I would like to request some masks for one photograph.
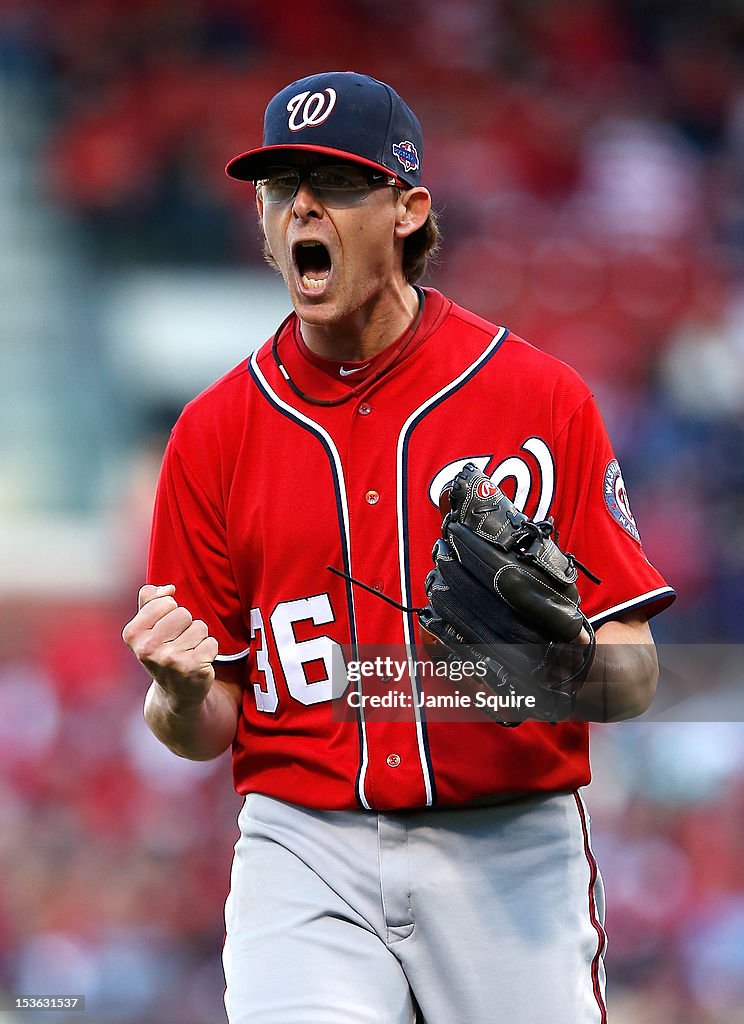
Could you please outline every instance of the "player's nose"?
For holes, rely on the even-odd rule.
[[[323,214],[323,207],[309,182],[303,179],[300,183],[293,200],[293,212],[298,218],[303,219],[309,216],[321,217]]]

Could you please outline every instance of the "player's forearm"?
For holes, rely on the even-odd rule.
[[[155,736],[175,754],[191,760],[208,760],[220,755],[231,745],[237,727],[237,710],[233,699],[217,679],[202,703],[179,703],[154,680],[146,696],[144,712],[146,723]]]
[[[606,722],[618,721],[636,717],[646,711],[652,702],[658,677],[658,668],[654,648],[637,645],[598,645],[590,676],[579,693],[574,718],[587,721]]]
[[[578,694],[574,719],[601,722],[618,721],[636,717],[648,709],[654,697],[659,673],[656,650],[646,623],[609,622],[598,631],[596,653],[589,677]]]

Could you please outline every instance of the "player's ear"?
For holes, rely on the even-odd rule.
[[[427,220],[431,207],[431,197],[428,189],[421,187],[416,187],[400,193],[396,205],[395,234],[397,238],[406,238],[423,226]]]

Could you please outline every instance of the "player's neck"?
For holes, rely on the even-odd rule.
[[[419,311],[418,293],[410,286],[406,285],[404,290],[396,294],[387,293],[381,301],[371,302],[342,317],[327,322],[311,323],[301,319],[301,331],[304,342],[313,353],[324,358],[348,361],[362,361],[372,358],[399,338],[413,322]]]

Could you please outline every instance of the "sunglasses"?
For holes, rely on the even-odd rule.
[[[294,199],[303,181],[307,181],[317,198],[331,207],[350,206],[366,198],[372,190],[381,187],[401,187],[399,180],[394,176],[348,165],[324,165],[312,168],[282,167],[270,168],[254,183],[263,202],[270,205],[284,204]]]

